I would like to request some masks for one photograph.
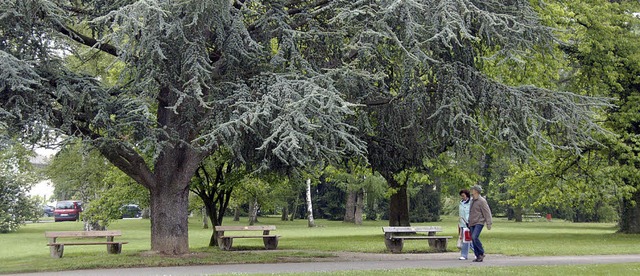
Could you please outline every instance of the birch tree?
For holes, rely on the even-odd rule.
[[[315,227],[315,221],[313,215],[313,210],[311,188],[311,179],[307,178],[305,182],[306,186],[306,210],[308,223],[308,227]]]

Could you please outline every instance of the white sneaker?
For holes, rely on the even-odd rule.
[[[461,256],[460,258],[459,256],[459,260],[467,260],[467,258]]]

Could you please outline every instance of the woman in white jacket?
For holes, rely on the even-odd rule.
[[[459,206],[459,225],[458,229],[459,235],[459,239],[463,239],[463,230],[468,228],[468,222],[471,203],[471,199],[469,190],[464,189],[459,192],[461,199]],[[458,260],[467,260],[470,246],[472,249],[472,244],[469,242],[461,242],[461,255]]]

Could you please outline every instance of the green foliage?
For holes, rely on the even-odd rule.
[[[347,161],[347,164],[340,166],[328,166],[324,169],[323,174],[326,178],[326,182],[333,182],[338,188],[344,192],[362,191],[366,194],[365,203],[365,211],[367,214],[367,218],[374,220],[378,217],[377,203],[385,197],[388,197],[389,189],[385,179],[380,174],[365,166],[354,165]],[[344,197],[340,197],[342,200]]]
[[[636,190],[623,181],[625,166],[620,165],[593,149],[578,156],[556,152],[549,152],[541,161],[523,164],[514,164],[511,168],[511,174],[505,181],[499,185],[507,190],[508,197],[507,204],[523,208],[532,208],[538,210],[545,208],[549,209],[566,210],[560,213],[563,217],[576,221],[610,221],[617,217],[609,211],[618,209],[620,200]]]
[[[483,178],[479,173],[479,162],[476,156],[478,151],[467,151],[451,152],[452,151],[443,153],[434,159],[428,159],[425,164],[433,178],[437,179],[438,183],[439,183],[442,194],[447,195],[458,195],[458,192],[462,189],[468,189],[479,182]]]
[[[344,189],[340,187],[340,183],[331,181],[328,179],[324,179],[321,177],[319,182],[312,189],[312,196],[314,212],[314,219],[325,219],[333,221],[341,221],[345,219],[347,193]]]
[[[126,204],[137,204],[146,209],[149,205],[149,194],[143,187],[136,183],[132,179],[112,165],[96,150],[79,141],[67,145],[60,150],[52,160],[50,165],[46,169],[46,173],[54,184],[54,197],[58,200],[65,200],[76,199],[84,202],[82,216],[83,220],[93,223],[98,223],[103,227],[108,226],[111,220],[121,218],[121,207]]]
[[[17,143],[0,145],[0,233],[6,233],[15,231],[28,220],[37,221],[42,213],[41,204],[34,198],[30,198],[27,194],[37,179],[37,175],[33,172],[33,168],[29,162],[29,156],[34,154]]]

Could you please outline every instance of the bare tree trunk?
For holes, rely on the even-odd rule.
[[[203,229],[209,229],[208,220],[208,216],[206,212],[206,208],[202,206],[201,211],[202,216],[203,220],[202,221],[203,225]]]
[[[295,200],[294,202],[293,209],[290,215],[290,221],[294,221],[296,214],[297,216],[298,211],[300,196],[299,192],[298,195]]]
[[[234,209],[234,217],[233,221],[240,221],[240,207],[238,206],[237,205]]]
[[[311,180],[309,177],[306,181],[306,197],[307,209],[308,227],[315,227],[315,222],[313,216],[313,211],[311,193]]]
[[[364,202],[364,191],[365,190],[361,189],[357,192],[354,217],[354,223],[358,225],[362,225],[363,218]]]
[[[254,197],[253,202],[250,203],[249,214],[249,225],[253,225],[257,222],[258,222],[257,216],[259,207],[257,198],[255,198]]]
[[[283,208],[281,219],[281,221],[286,221],[288,220],[289,212],[289,207],[288,202]]]
[[[148,206],[147,208],[143,208],[142,213],[142,218],[145,219],[149,219],[150,217],[150,209]]]
[[[354,223],[355,221],[355,215],[357,191],[348,191],[347,196],[347,200],[345,206],[345,213],[343,222],[350,223]]]
[[[514,216],[515,222],[523,222],[523,211],[522,207],[514,207]]]

